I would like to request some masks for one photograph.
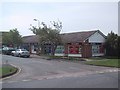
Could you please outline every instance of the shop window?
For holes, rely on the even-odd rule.
[[[72,54],[79,54],[80,50],[79,51],[79,46],[74,45],[70,45],[72,46],[69,46],[69,53]]]
[[[57,46],[56,51],[55,49],[55,53],[64,53],[64,46]]]
[[[93,45],[92,48],[92,53],[95,54],[99,53],[99,45]]]

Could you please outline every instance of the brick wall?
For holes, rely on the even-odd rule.
[[[83,43],[82,50],[82,57],[86,58],[87,57],[91,57],[92,55],[92,46],[90,44],[86,43],[84,45]]]

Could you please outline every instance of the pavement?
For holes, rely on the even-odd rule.
[[[17,87],[25,87],[24,83],[27,82],[34,86],[39,87],[43,84],[44,80],[48,80],[49,83],[49,80],[53,80],[52,82],[60,83],[59,82],[59,80],[63,80],[60,82],[64,82],[64,83],[67,78],[70,79],[70,78],[74,80],[72,81],[76,81],[75,83],[82,83],[82,81],[77,82],[76,79],[81,79],[87,76],[89,79],[88,78],[89,84],[93,80],[88,77],[93,77],[95,74],[96,79],[99,78],[100,80],[101,76],[99,75],[103,74],[105,78],[106,77],[108,77],[105,75],[109,75],[108,76],[110,75],[105,73],[111,73],[113,76],[116,72],[116,74],[117,76],[118,69],[118,68],[105,67],[97,66],[86,65],[80,62],[78,63],[68,62],[61,60],[63,61],[55,60],[46,60],[45,57],[44,57],[33,55],[32,54],[30,58],[22,58],[10,56],[4,55],[2,57],[2,62],[5,63],[8,59],[8,63],[11,64],[16,65],[16,66],[21,68],[21,72],[15,76],[12,77],[7,79],[3,80],[3,87],[10,87],[8,86],[12,84],[12,86],[11,88],[16,86]],[[109,77],[110,80],[114,80],[115,83],[113,84],[113,88],[114,87],[116,86],[117,88],[118,80],[117,82],[118,77],[116,76],[113,78]],[[111,82],[107,82],[105,79],[101,79],[101,84],[102,87],[102,81],[110,84],[110,86],[108,87],[112,87],[111,84],[112,84]],[[68,87],[70,87],[69,80],[67,81],[68,83]],[[35,85],[34,82],[37,83],[38,86]],[[26,88],[28,86],[30,85],[26,84]],[[93,79],[94,83],[96,82]],[[17,85],[15,84],[16,82],[17,84]],[[64,85],[62,86],[66,87]],[[54,87],[56,87],[57,86],[53,86]],[[21,83],[20,85],[18,84]],[[51,87],[52,87],[52,85],[50,86]],[[40,83],[41,81],[41,85]],[[47,82],[46,84],[48,84]],[[76,84],[78,85],[80,84]],[[77,87],[79,86],[75,86]]]

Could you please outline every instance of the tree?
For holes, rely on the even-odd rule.
[[[16,28],[9,31],[10,32],[3,33],[2,37],[3,36],[2,40],[3,38],[3,44],[8,45],[6,46],[12,45],[14,47],[18,47],[22,42],[22,38],[17,29]]]
[[[117,37],[119,36],[111,31],[111,33],[108,33],[107,38],[105,42],[106,54],[108,56],[118,56],[118,50],[119,46],[118,48],[118,43],[120,43],[120,37]]]
[[[41,22],[42,27],[41,25],[39,28],[34,27],[36,26],[31,26],[33,27],[29,29],[34,33],[34,34],[39,35],[39,46],[42,48],[41,53],[44,54],[44,47],[43,46],[47,43],[51,44],[51,48],[52,48],[51,54],[54,55],[56,47],[57,47],[57,45],[61,43],[61,41],[60,32],[62,28],[62,23],[60,21],[56,22],[55,21],[51,22],[51,23],[54,28],[51,28],[49,25],[49,27],[43,22]]]
[[[118,36],[118,58],[120,58],[119,53],[120,55],[120,36]]]

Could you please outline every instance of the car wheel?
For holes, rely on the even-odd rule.
[[[30,56],[27,56],[28,59]]]
[[[11,55],[14,56],[13,52]]]
[[[14,53],[13,56],[16,56]]]
[[[20,53],[19,52],[18,57],[21,57]]]

